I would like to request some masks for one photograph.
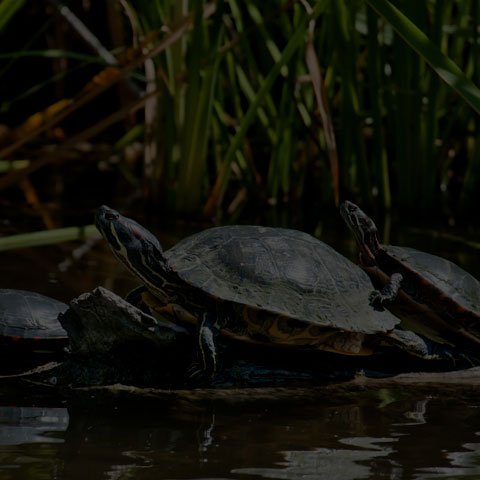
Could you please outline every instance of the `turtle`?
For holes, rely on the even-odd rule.
[[[69,308],[66,304],[41,294],[29,291],[12,289],[0,289],[0,344],[5,345],[31,344],[36,349],[41,349],[47,345],[51,348],[61,350],[68,340],[67,334],[58,320],[59,314],[64,312]]]
[[[164,252],[156,237],[137,222],[104,205],[97,210],[94,222],[114,254],[143,284],[140,290],[147,305],[158,313],[170,315],[174,322],[191,323],[197,326],[200,370],[211,374],[217,370],[216,340],[218,333],[241,341],[287,348],[310,348],[347,355],[371,355],[380,344],[395,345],[415,355],[429,359],[440,357],[419,335],[396,329],[399,319],[387,311],[378,311],[367,304],[372,285],[367,275],[361,268],[320,240],[308,234],[297,230],[250,225],[235,225],[209,228],[184,239]]]
[[[360,263],[379,289],[370,293],[370,304],[379,308],[387,307],[396,314],[410,321],[410,328],[417,330],[443,332],[442,342],[454,344],[460,340],[480,344],[480,282],[470,274],[449,260],[413,248],[380,244],[376,224],[358,206],[349,201],[345,201],[340,208],[341,215],[354,235],[359,252]],[[417,325],[412,327],[412,318]]]

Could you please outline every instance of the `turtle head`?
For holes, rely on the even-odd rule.
[[[115,210],[103,205],[97,210],[95,218],[95,225],[110,246],[115,256],[121,261],[138,277],[148,286],[157,284],[163,277],[167,267],[162,248],[157,238],[149,231],[133,220],[123,216]]]
[[[366,266],[371,266],[376,264],[375,258],[376,254],[381,247],[380,246],[377,235],[377,228],[373,220],[369,217],[356,205],[350,201],[346,201],[341,204],[340,211],[341,215],[348,226],[354,235],[357,245],[361,255],[362,263]]]

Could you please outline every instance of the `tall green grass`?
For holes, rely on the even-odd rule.
[[[152,182],[162,185],[160,198],[181,212],[200,212],[200,205],[208,215],[218,215],[250,203],[314,202],[325,205],[338,203],[339,193],[387,209],[393,205],[413,209],[433,209],[441,202],[469,202],[480,174],[480,157],[474,136],[480,103],[474,75],[478,76],[477,43],[478,8],[474,0],[419,1],[415,0],[319,1],[311,4],[270,0],[263,3],[233,0],[216,3],[216,14],[207,20],[200,13],[206,4],[193,2],[185,13],[194,17],[193,29],[155,61],[170,81],[159,106],[159,174]],[[180,13],[168,2],[138,2],[139,17],[159,20],[151,29],[173,21]],[[311,42],[319,68],[322,102],[314,93],[315,79],[309,69],[307,53],[310,21],[316,19]],[[325,134],[331,129],[333,141]]]
[[[153,33],[144,60],[152,63],[143,88],[156,89],[155,113],[146,117],[145,130],[147,144],[143,185],[154,204],[183,214],[236,215],[246,206],[284,203],[297,208],[335,206],[343,196],[387,209],[393,205],[422,212],[441,206],[464,213],[479,197],[480,155],[478,136],[479,89],[479,8],[477,0],[318,0],[314,2],[270,0],[259,2],[252,0],[205,1],[131,0],[129,20],[140,41]],[[125,69],[142,75],[141,60]]]
[[[469,197],[473,192],[468,192],[469,184],[480,180],[472,171],[478,153],[473,149],[455,173],[448,158],[464,154],[463,146],[455,142],[469,143],[468,138],[472,130],[468,123],[475,122],[480,111],[480,92],[472,81],[472,62],[477,63],[478,43],[478,5],[473,1],[449,2],[445,0],[425,2],[419,9],[419,2],[412,0],[402,2],[402,10],[397,9],[392,3],[385,0],[365,0],[369,5],[394,28],[397,35],[394,40],[393,49],[396,61],[396,69],[393,73],[394,86],[397,90],[392,99],[396,108],[396,115],[393,120],[397,125],[392,131],[396,134],[395,147],[399,191],[398,200],[400,204],[412,208],[419,206],[433,209],[443,191],[448,191],[448,176],[456,173],[455,181],[466,173],[466,180],[463,184],[461,198]],[[457,125],[461,130],[455,134],[452,130],[452,119],[458,121]],[[467,103],[460,101],[459,96]]]

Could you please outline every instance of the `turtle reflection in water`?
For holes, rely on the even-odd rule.
[[[379,244],[375,223],[357,205],[347,201],[341,205],[341,214],[354,235],[360,255],[361,264],[372,280],[381,289],[371,292],[370,303],[378,308],[387,307],[397,315],[401,316],[404,323],[409,322],[409,327],[434,339],[446,343],[461,345],[469,345],[471,349],[477,350],[480,342],[480,282],[467,272],[446,259],[411,248]],[[415,312],[421,318],[415,321]],[[443,338],[438,338],[441,331]],[[398,295],[398,301],[394,302]]]
[[[372,288],[369,278],[360,268],[319,240],[303,232],[287,229],[252,226],[231,226],[212,228],[191,236],[164,252],[157,238],[134,220],[125,217],[104,205],[97,210],[95,223],[115,254],[143,283],[143,299],[149,307],[163,314],[167,313],[180,322],[190,322],[197,325],[200,367],[210,374],[217,368],[216,355],[216,336],[222,334],[243,341],[294,347],[319,349],[346,355],[368,355],[381,343],[393,344],[423,358],[437,358],[439,354],[432,351],[432,345],[411,332],[394,329],[400,321],[388,311],[377,311],[369,305],[368,298]]]

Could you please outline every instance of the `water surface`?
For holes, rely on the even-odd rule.
[[[115,404],[54,407],[30,407],[4,406],[0,408],[0,479],[79,478],[193,479],[208,478],[248,479],[259,478],[290,479],[366,479],[370,478],[407,479],[448,478],[480,478],[480,403],[460,395],[450,399],[412,394],[407,396],[400,391],[390,390],[358,395],[349,401],[332,401],[319,395],[317,399],[272,399],[237,403],[234,397],[199,405],[191,401],[166,408],[163,404],[136,407]]]

